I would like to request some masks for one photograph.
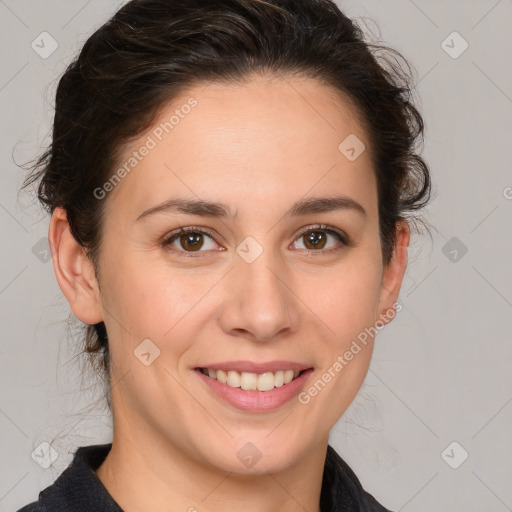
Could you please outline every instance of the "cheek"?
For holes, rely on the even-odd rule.
[[[103,295],[105,309],[112,317],[110,323],[115,332],[124,331],[120,333],[124,338],[129,332],[134,341],[149,338],[161,345],[165,338],[175,338],[175,334],[186,324],[189,329],[193,328],[187,320],[195,319],[193,325],[200,325],[200,319],[197,315],[202,298],[206,297],[208,290],[214,286],[219,277],[213,272],[206,273],[196,269],[176,269],[159,261],[153,264],[149,255],[137,254],[119,258],[109,266],[113,269],[104,280]],[[177,339],[172,346],[174,352],[179,352],[183,348]],[[187,341],[180,336],[184,344]]]
[[[173,352],[180,352],[186,348],[187,338],[181,335],[183,329],[201,330],[201,324],[211,318],[212,308],[222,308],[223,303],[233,303],[229,285],[221,279],[226,271],[209,267],[183,268],[173,267],[148,253],[111,250],[105,253],[106,270],[102,285],[102,291],[105,310],[112,315],[111,328],[125,339],[128,331],[135,342],[147,338],[163,343],[166,338],[173,339]],[[287,301],[299,312],[302,319],[300,329],[317,326],[318,335],[324,337],[325,349],[330,345],[333,350],[339,351],[363,330],[374,323],[380,289],[381,269],[378,258],[370,251],[354,251],[341,263],[322,268],[320,264],[287,269],[284,279],[291,292]],[[227,280],[237,279],[231,273]]]
[[[365,379],[371,359],[373,348],[372,327],[375,321],[380,289],[380,266],[376,263],[360,261],[354,263],[322,280],[324,287],[324,293],[320,293],[318,288],[311,300],[315,305],[312,309],[328,328],[317,353],[321,364],[310,384],[299,398],[300,403],[310,410],[312,418],[318,418],[330,428],[334,425],[353,400]]]
[[[306,302],[330,329],[337,344],[342,344],[354,338],[363,330],[374,323],[380,291],[381,274],[379,265],[367,263],[363,260],[338,269],[328,274],[320,280],[314,279],[308,280],[308,287],[304,287],[302,296],[307,297]],[[310,290],[315,290],[313,294]]]

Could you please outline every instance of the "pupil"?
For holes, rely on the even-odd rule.
[[[201,248],[202,244],[200,244],[198,238],[202,235],[198,233],[191,233],[183,236],[182,235],[182,240],[184,237],[185,241],[184,244],[182,241],[182,246],[187,249],[196,250],[199,248]]]
[[[317,231],[312,231],[307,238],[307,244],[310,243],[313,245],[313,248],[324,247],[322,246],[326,244],[318,244],[318,242],[322,242],[323,240],[325,243],[325,235],[323,232]]]

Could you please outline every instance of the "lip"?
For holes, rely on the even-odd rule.
[[[309,365],[291,361],[280,360],[276,361],[271,361],[264,363],[257,363],[253,361],[240,360],[238,361],[228,361],[219,363],[199,365],[194,369],[205,368],[215,370],[233,371],[255,373],[275,372],[281,370],[287,370],[302,371],[313,367]]]
[[[223,363],[219,365],[203,366],[194,369],[194,373],[205,384],[215,397],[239,410],[246,412],[259,413],[271,412],[284,405],[298,395],[314,372],[313,367],[305,368],[300,366],[295,369],[299,370],[302,368],[302,373],[295,379],[289,383],[273,389],[269,391],[246,391],[239,388],[234,388],[209,377],[201,372],[199,368],[221,369],[230,370],[226,366],[222,366]],[[238,371],[237,368],[248,368],[251,366],[244,364],[242,365],[233,363],[232,370]],[[254,368],[263,366],[254,363],[251,368],[253,373],[264,373],[255,371]],[[288,363],[288,366],[279,366],[275,371],[282,369],[293,369]],[[265,370],[270,371],[270,365],[265,365]],[[282,365],[284,362],[276,362]],[[242,371],[251,371],[242,369]]]

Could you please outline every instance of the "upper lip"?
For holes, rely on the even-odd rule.
[[[198,366],[194,369],[205,368],[215,370],[221,370],[243,372],[256,373],[275,372],[281,370],[287,370],[302,371],[313,367],[311,366],[297,362],[281,360],[277,361],[270,361],[262,363],[257,363],[253,361],[242,361],[229,361],[217,363],[210,363]]]

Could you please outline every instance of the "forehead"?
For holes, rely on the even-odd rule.
[[[341,93],[312,79],[257,77],[242,84],[198,84],[189,88],[162,108],[160,114],[149,130],[123,149],[118,165],[128,170],[120,184],[113,191],[112,196],[128,199],[135,208],[141,209],[175,195],[208,198],[215,190],[215,199],[231,202],[236,198],[249,204],[251,199],[271,201],[288,194],[303,195],[314,189],[326,193],[335,188],[361,196],[373,190],[375,185],[370,155],[370,142],[360,123],[357,110]],[[367,148],[355,159],[346,158],[346,140],[360,144],[355,149]]]

